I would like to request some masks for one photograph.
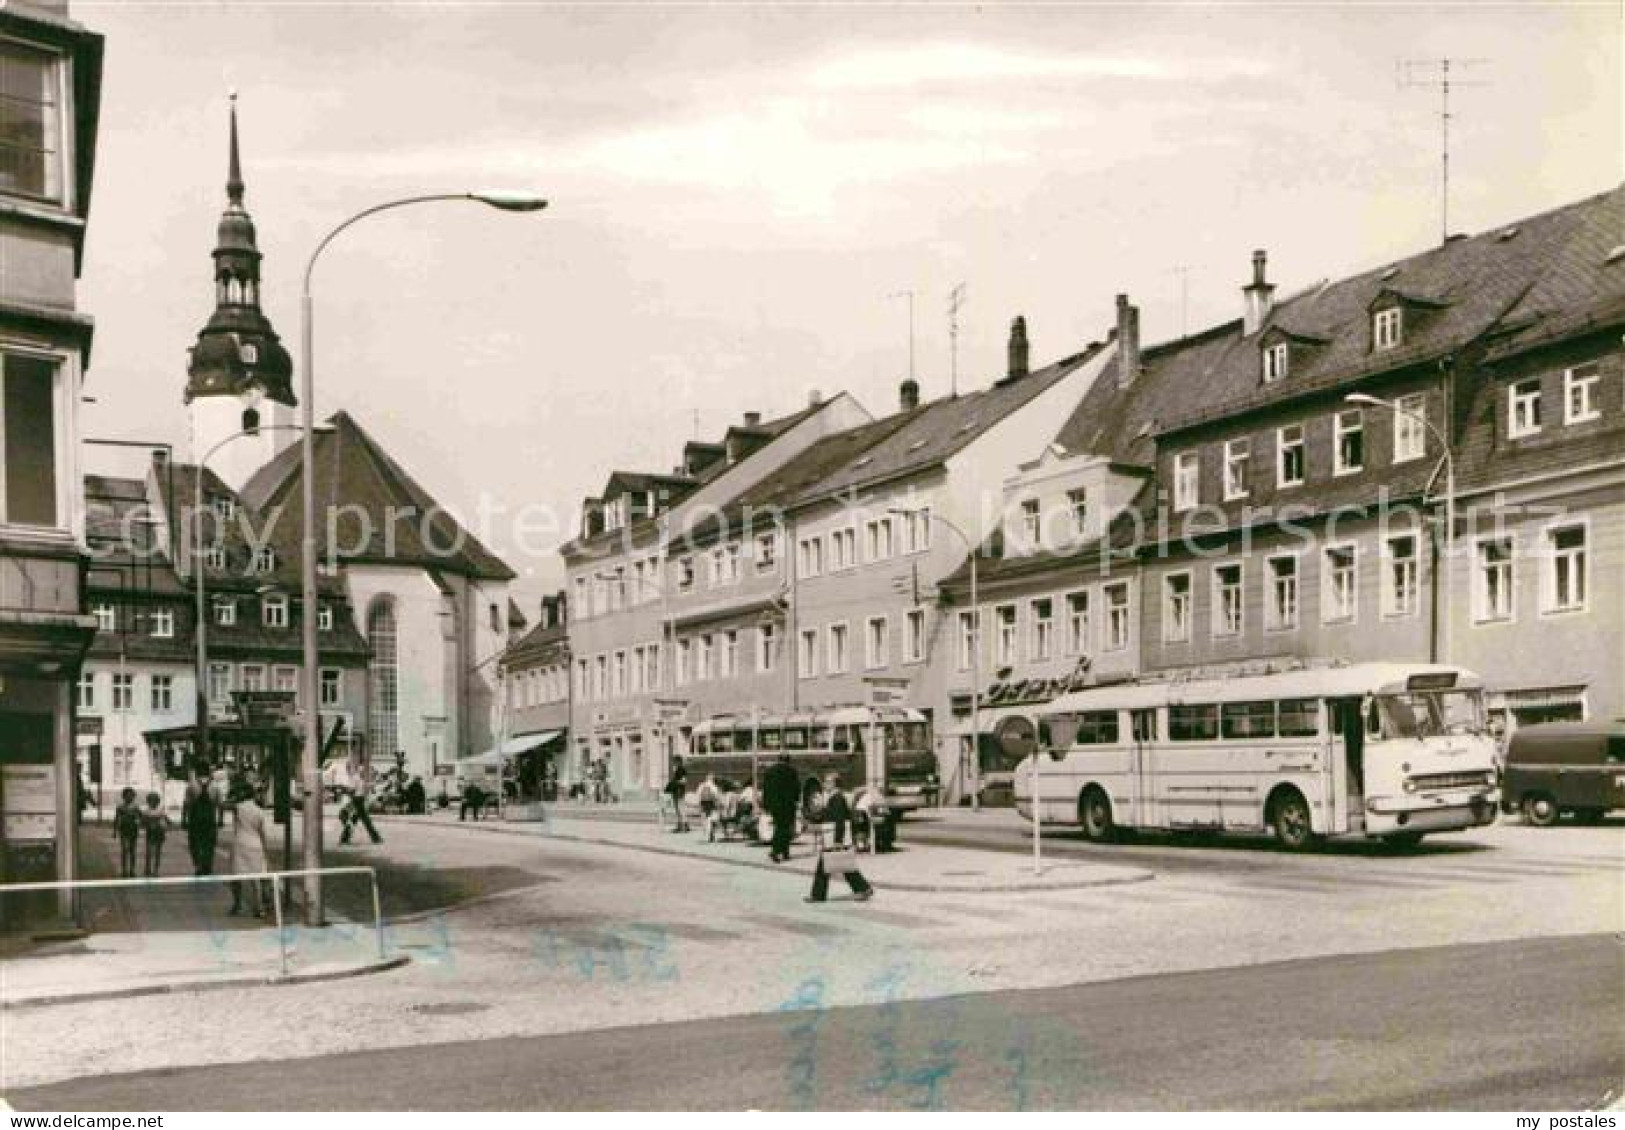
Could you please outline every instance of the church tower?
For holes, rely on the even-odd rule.
[[[259,428],[257,433],[234,441],[209,458],[208,464],[231,488],[240,490],[253,473],[298,438],[287,426],[293,423],[292,360],[261,308],[260,256],[253,222],[244,206],[244,190],[239,151],[235,92],[231,97],[227,204],[219,222],[214,259],[215,309],[190,351],[185,399],[189,409],[193,461],[201,460],[220,442],[239,432]]]

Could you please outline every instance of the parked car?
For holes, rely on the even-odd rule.
[[[1545,828],[1554,824],[1567,813],[1584,822],[1596,822],[1612,809],[1625,807],[1625,719],[1608,722],[1570,722],[1529,725],[1516,730],[1508,745],[1502,793],[1503,811],[1521,811],[1528,823]]]

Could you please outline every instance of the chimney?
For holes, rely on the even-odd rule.
[[[743,416],[744,426],[748,428],[756,428],[760,426],[762,416],[759,411],[746,411]]]
[[[822,402],[821,392],[815,388],[809,390],[808,394],[807,403],[809,408],[816,408],[820,406]]]
[[[1243,289],[1244,299],[1244,336],[1250,336],[1262,329],[1272,310],[1274,285],[1266,282],[1266,266],[1267,258],[1265,250],[1260,249],[1253,251],[1253,281]]]
[[[908,378],[901,382],[899,387],[900,411],[909,412],[916,410],[919,406],[920,387],[917,381],[912,378]]]
[[[1128,388],[1137,378],[1141,369],[1139,320],[1139,309],[1130,303],[1127,294],[1117,294],[1116,299],[1116,338],[1118,349],[1118,388]]]
[[[1029,372],[1029,349],[1026,324],[1023,316],[1018,315],[1012,322],[1008,347],[1008,369],[1007,380],[1015,380],[1027,376]]]

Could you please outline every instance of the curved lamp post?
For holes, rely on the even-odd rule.
[[[314,426],[314,374],[312,276],[319,257],[338,235],[363,219],[379,213],[418,204],[457,201],[475,202],[507,212],[537,212],[547,207],[547,200],[533,194],[503,191],[429,194],[396,199],[365,208],[339,223],[320,239],[307,261],[302,276],[301,307],[301,423],[308,437],[301,450],[303,525],[301,566],[303,599],[307,610],[316,606],[315,462],[312,442],[307,441]],[[321,867],[322,821],[322,791],[320,777],[320,720],[315,708],[305,711],[305,732],[301,754],[301,774],[303,778],[303,864],[312,873]],[[318,654],[315,618],[307,614],[303,620],[303,648],[302,695],[313,706],[317,700]],[[311,873],[306,879],[306,923],[315,926],[324,922],[320,877]]]
[[[1352,393],[1344,397],[1345,402],[1379,408],[1420,423],[1427,428],[1441,448],[1446,473],[1445,496],[1445,526],[1442,541],[1443,570],[1444,576],[1442,609],[1435,609],[1435,621],[1438,640],[1438,661],[1448,665],[1451,661],[1451,620],[1453,615],[1454,561],[1453,546],[1455,519],[1455,480],[1453,456],[1445,437],[1427,416],[1399,407],[1397,403],[1366,394]]]

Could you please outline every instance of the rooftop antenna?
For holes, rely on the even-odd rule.
[[[1460,71],[1465,68],[1485,65],[1490,61],[1484,58],[1458,59],[1443,57],[1438,59],[1415,59],[1398,61],[1396,78],[1400,88],[1436,89],[1440,92],[1441,154],[1441,243],[1449,239],[1449,176],[1450,168],[1449,149],[1451,113],[1450,97],[1453,88],[1490,85],[1487,81],[1460,77]]]
[[[949,328],[951,348],[950,395],[957,397],[957,366],[959,325],[958,314],[966,299],[966,284],[962,281],[954,286],[950,293],[948,303]]]
[[[915,355],[914,309],[915,291],[911,289],[906,289],[890,293],[889,298],[906,298],[908,314],[908,340],[909,348],[908,355],[909,359],[908,370],[909,379],[914,380],[916,376]]]

